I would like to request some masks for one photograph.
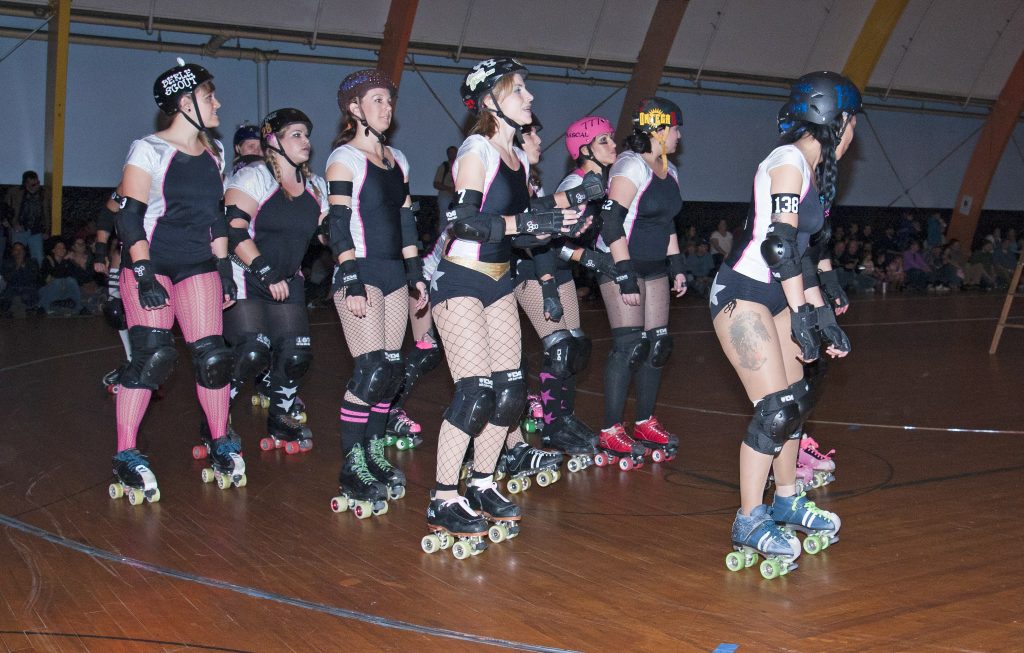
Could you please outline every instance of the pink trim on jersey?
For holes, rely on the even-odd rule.
[[[642,199],[642,195],[646,192],[653,181],[654,177],[653,172],[650,178],[641,190],[640,189],[634,199],[636,207],[632,220],[627,230],[625,230],[625,238],[628,246],[631,234],[636,222],[640,202]]]
[[[154,220],[151,229],[147,231],[147,241],[150,245],[151,243],[160,218],[167,213],[169,207],[167,202],[164,188],[166,183],[167,172],[176,154],[169,159],[161,177],[160,192],[160,196],[163,207],[163,214],[154,217]]]
[[[742,264],[750,249],[755,244],[756,240],[754,236],[757,232],[757,226],[759,217],[757,207],[756,185],[757,177],[756,171],[753,183],[752,194],[751,194],[754,211],[754,218],[752,226],[752,237],[740,255],[736,262],[736,267]],[[770,272],[768,281],[770,282]]]
[[[363,258],[367,257],[368,251],[366,240],[366,225],[361,216],[361,204],[360,202],[358,216],[359,223],[361,226]],[[361,194],[362,185],[364,185],[368,175],[369,160],[364,155],[364,173],[358,191],[354,188],[353,190],[352,202]]]

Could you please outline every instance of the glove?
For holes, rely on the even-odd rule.
[[[593,172],[588,172],[584,177],[580,185],[576,187],[564,191],[568,200],[570,206],[576,206],[581,205],[589,201],[598,199],[604,196],[605,193],[604,184],[600,176]]]
[[[826,271],[818,271],[818,275],[821,285],[821,289],[826,298],[831,309],[846,307],[849,303],[848,297],[838,280],[838,274],[836,270],[830,270]]]
[[[142,259],[133,263],[133,272],[137,280],[139,300],[143,308],[154,309],[167,305],[169,301],[169,296],[167,291],[157,279],[150,260]]]
[[[282,275],[276,271],[262,255],[257,255],[249,265],[250,270],[264,287],[269,289],[270,286],[283,280]]]
[[[425,282],[423,274],[423,261],[417,256],[403,259],[407,283],[410,290],[416,290],[417,283]]]
[[[829,305],[816,308],[818,329],[822,339],[827,342],[832,344],[835,348],[843,352],[849,353],[851,350],[851,345],[848,337],[837,323],[833,310]]]
[[[613,278],[615,282],[619,287],[620,294],[640,294],[636,273],[630,260],[626,260],[614,263],[614,268],[615,272]]]
[[[350,297],[355,296],[366,297],[366,290],[358,275],[358,266],[355,260],[348,260],[339,264],[336,276],[340,274],[340,286],[346,290],[346,296]]]
[[[226,257],[217,259],[217,267],[222,286],[223,294],[229,297],[232,302],[237,299],[237,287],[233,278],[233,268],[230,259]]]
[[[685,267],[682,253],[677,253],[675,254],[671,254],[666,257],[668,273],[670,279],[670,283],[674,282],[674,277],[680,274],[685,275]]]
[[[564,312],[558,291],[556,279],[552,278],[547,280],[541,280],[540,283],[543,300],[543,312],[548,315],[551,321],[559,322],[562,319]]]
[[[799,345],[801,352],[801,357],[806,363],[818,359],[821,345],[820,335],[817,328],[818,324],[818,313],[812,305],[805,303],[791,313],[791,325],[792,339]]]
[[[516,229],[518,233],[534,235],[560,233],[563,225],[563,214],[561,209],[556,209],[525,212],[515,215]]]
[[[616,278],[616,270],[612,257],[608,254],[604,252],[588,249],[582,249],[582,255],[578,262],[582,267],[593,270],[612,279]],[[575,250],[570,247],[563,247],[559,254],[560,258],[565,261],[571,261]]]

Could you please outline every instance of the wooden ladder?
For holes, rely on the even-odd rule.
[[[990,355],[994,355],[998,348],[1004,328],[1011,328],[1024,329],[1024,324],[1009,323],[1008,320],[1012,304],[1022,277],[1022,270],[1024,270],[1024,252],[1021,252],[1006,296],[1001,314],[993,336],[989,351]]]

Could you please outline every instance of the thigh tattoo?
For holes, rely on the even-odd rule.
[[[763,345],[771,342],[771,336],[758,314],[753,312],[743,312],[736,316],[734,321],[729,325],[730,342],[737,353],[742,367],[755,371],[761,368],[767,360],[767,354]]]

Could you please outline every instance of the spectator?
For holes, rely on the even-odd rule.
[[[910,240],[908,248],[902,255],[902,265],[906,278],[907,285],[916,290],[923,290],[934,285],[934,275],[933,270],[927,263],[920,250],[920,242],[916,240]]]
[[[719,220],[717,228],[710,236],[710,247],[713,258],[714,266],[716,270],[721,264],[723,260],[729,256],[733,245],[733,235],[727,228],[726,220]]]
[[[885,255],[887,264],[895,258],[900,257],[902,253],[894,226],[887,226],[883,234],[877,239],[874,252]]]
[[[43,241],[50,228],[51,220],[51,210],[48,194],[40,183],[38,175],[33,171],[25,171],[20,186],[9,188],[4,201],[11,215],[12,241],[25,244],[32,258],[41,266],[43,255]]]
[[[85,238],[77,237],[73,240],[71,251],[66,258],[71,262],[72,275],[79,286],[83,305],[87,308],[83,312],[98,313],[101,297],[100,288],[93,269],[94,259],[92,251],[87,247]]]
[[[996,286],[996,273],[993,262],[993,244],[986,238],[980,249],[973,252],[968,261],[965,279],[965,285],[972,287],[976,286],[989,291]]]
[[[883,280],[894,292],[902,290],[906,282],[906,274],[903,265],[903,259],[902,254],[898,253],[892,256],[879,255],[885,266],[885,276]],[[883,286],[883,291],[885,290],[885,286]]]
[[[35,310],[39,302],[39,267],[29,255],[27,248],[24,243],[17,242],[11,246],[11,255],[5,262],[2,273],[6,286],[0,295],[0,311],[6,316],[24,317],[26,310]]]
[[[436,171],[433,183],[433,186],[438,192],[437,198],[439,215],[444,216],[452,202],[454,198],[454,179],[451,172],[453,163],[458,152],[458,148],[454,146],[449,146],[446,151],[446,160],[439,165]],[[439,232],[446,223],[446,219],[440,219],[441,225]]]
[[[39,290],[40,306],[49,315],[55,315],[61,312],[54,304],[59,301],[72,301],[71,312],[76,313],[82,311],[80,288],[74,276],[73,264],[67,257],[68,252],[65,243],[57,239],[53,244],[50,253],[45,257],[41,270],[41,276],[45,285]]]
[[[1010,244],[1009,249],[1012,254],[1016,257],[1020,252],[1020,244],[1018,240],[1017,235],[1016,229],[1010,228],[1007,233],[1007,239]]]
[[[1001,242],[999,247],[993,250],[993,265],[995,269],[997,282],[1001,285],[1008,285],[1013,274],[1017,263],[1017,256],[1011,249],[1011,244],[1013,241],[1009,238],[1010,233],[1008,231],[1008,237]]]
[[[935,247],[943,245],[945,240],[944,233],[945,235],[946,223],[942,219],[939,212],[933,212],[928,216],[926,227],[926,236],[928,247]]]
[[[684,258],[684,268],[686,272],[688,285],[702,297],[707,297],[716,265],[714,256],[710,252],[707,243],[701,242],[694,248],[692,240],[687,246]]]

